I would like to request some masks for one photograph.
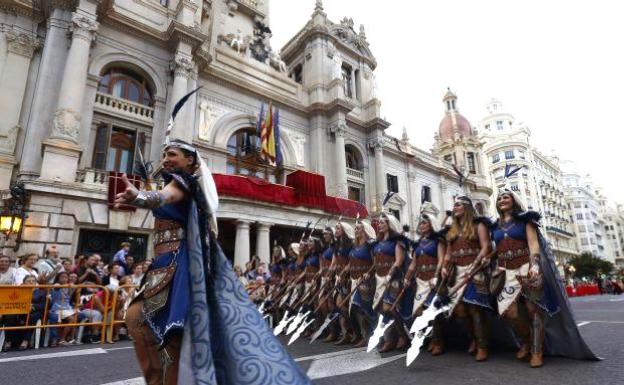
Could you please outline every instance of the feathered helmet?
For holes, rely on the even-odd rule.
[[[341,216],[336,223],[336,227],[339,226],[341,227],[342,231],[346,237],[352,240],[355,238],[355,232],[353,227],[348,223],[344,221],[343,222]]]
[[[298,256],[300,255],[300,244],[295,242],[292,242],[289,247],[297,257]]]
[[[195,147],[183,141],[170,138],[172,130],[174,126],[175,119],[178,113],[191,96],[198,91],[201,87],[199,87],[184,96],[176,103],[174,107],[166,129],[163,150],[170,148],[176,148],[184,150],[192,154],[197,161],[199,166],[195,174],[199,179],[199,184],[207,203],[207,208],[211,226],[214,232],[217,233],[217,227],[216,214],[219,202],[216,186],[211,172]]]
[[[273,258],[274,256],[275,258],[276,254],[279,255],[279,260],[283,260],[286,258],[286,254],[284,249],[282,246],[278,245],[277,240],[274,241],[273,252]]]
[[[376,239],[376,232],[375,230],[369,221],[365,220],[360,220],[359,213],[358,213],[356,218],[356,227],[358,226],[357,225],[361,225],[368,239]]]
[[[440,230],[439,220],[438,217],[439,213],[439,209],[434,205],[430,202],[423,202],[421,205],[419,224],[422,221],[428,221],[433,231],[436,232]]]
[[[520,166],[513,166],[510,164],[506,164],[504,177],[505,183],[499,190],[497,196],[497,200],[503,195],[508,195],[512,197],[517,208],[521,212],[526,211],[522,200],[511,187],[511,182],[509,178],[514,175],[518,172],[524,167]]]
[[[391,191],[388,191],[382,203],[382,210],[380,214],[380,219],[384,220],[388,223],[389,229],[393,232],[397,234],[402,234],[402,227],[398,219],[393,215],[389,212],[384,210],[386,206],[390,199],[395,193]]]

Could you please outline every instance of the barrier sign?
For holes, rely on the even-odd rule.
[[[32,295],[33,291],[32,287],[21,288],[19,287],[4,287],[0,289],[0,315],[28,314],[30,312],[31,308]]]

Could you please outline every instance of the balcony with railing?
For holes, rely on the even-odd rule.
[[[259,16],[264,17],[265,15],[262,9],[263,7],[259,0],[228,0],[227,4],[230,10],[240,11],[251,16]]]
[[[348,178],[351,179],[363,182],[364,180],[364,172],[359,170],[354,169],[347,167],[346,169]]]
[[[97,92],[95,102],[95,108],[114,115],[127,118],[131,120],[136,120],[151,125],[154,123],[154,108],[124,99],[118,98],[109,94]]]

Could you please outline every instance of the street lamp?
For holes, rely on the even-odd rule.
[[[9,240],[12,235],[15,235],[15,240],[14,251],[17,251],[21,240],[21,236],[26,215],[25,216],[26,191],[22,183],[14,184],[10,189],[11,197],[8,201],[7,204],[0,214],[0,232],[4,234],[6,240]]]

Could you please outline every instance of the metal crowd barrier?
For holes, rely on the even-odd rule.
[[[101,328],[100,333],[100,343],[104,343],[107,323],[106,322],[108,314],[112,307],[109,307],[109,302],[110,294],[109,289],[101,285],[86,284],[72,285],[56,285],[0,285],[0,302],[4,301],[9,302],[13,298],[18,298],[17,290],[30,288],[33,292],[37,289],[46,291],[45,303],[41,320],[34,325],[29,325],[32,308],[32,294],[30,299],[31,305],[30,310],[26,313],[6,313],[6,309],[0,307],[4,314],[0,313],[0,317],[8,316],[13,317],[26,316],[26,324],[23,326],[6,326],[0,323],[0,333],[4,336],[7,331],[15,331],[32,329],[36,329],[35,340],[35,348],[38,349],[40,344],[39,337],[41,329],[45,329],[44,346],[47,346],[50,328],[78,327],[78,337],[82,337],[82,331],[85,327],[98,326]],[[54,324],[48,324],[50,305],[51,291],[56,289],[69,289],[74,291],[69,294],[74,296],[73,313],[71,315],[73,322],[63,323],[63,310],[59,311],[58,322]],[[88,309],[93,310],[94,301],[90,300],[91,306],[87,308],[82,307],[82,299],[88,299],[81,295],[82,289],[86,288],[103,290],[104,294],[103,302],[104,308],[104,313],[101,322],[76,322],[80,311]],[[64,293],[62,290],[61,295],[61,300],[64,300]],[[2,338],[2,345],[4,345],[4,338]],[[93,292],[91,296],[96,295]],[[110,318],[114,319],[114,315]]]
[[[134,297],[134,292],[137,287],[137,285],[130,284],[132,285],[127,285],[119,286],[113,290],[111,304],[111,319],[107,325],[108,329],[108,338],[107,342],[112,342],[112,337],[114,333],[114,326],[117,324],[121,324],[125,323],[126,313],[128,307],[131,301]],[[121,289],[125,292],[122,297],[123,301],[123,311],[121,319],[116,319],[116,311],[120,295]]]

